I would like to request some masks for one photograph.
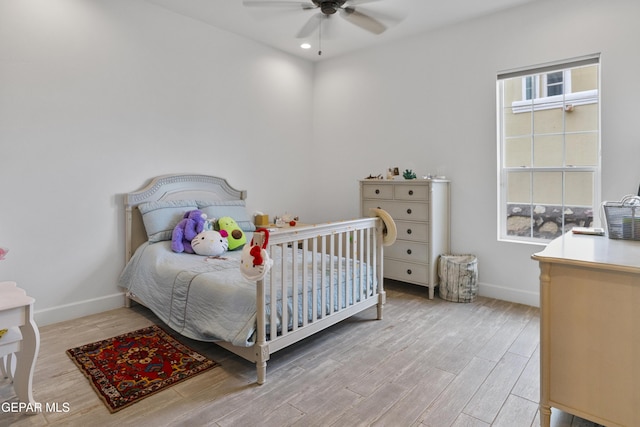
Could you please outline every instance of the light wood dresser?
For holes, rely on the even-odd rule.
[[[606,426],[640,426],[640,242],[610,239],[604,236],[575,235],[570,232],[552,241],[543,251],[532,255],[540,264],[540,303],[541,307],[540,348],[541,385],[540,392],[541,426],[549,426],[552,407]]]
[[[438,282],[437,278],[438,256],[449,252],[450,243],[449,192],[449,181],[437,179],[419,179],[415,180],[360,180],[361,216],[371,216],[371,208],[381,208],[388,212],[396,223],[398,235],[395,243],[384,250],[384,277],[428,287],[429,298],[433,300],[435,288]]]

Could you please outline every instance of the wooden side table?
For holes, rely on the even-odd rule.
[[[10,329],[0,340],[0,357],[8,356],[7,373],[11,376],[11,356],[15,355],[16,364],[15,373],[13,377],[14,389],[17,397],[22,402],[35,405],[32,390],[33,374],[40,343],[39,331],[33,319],[33,304],[35,300],[27,295],[23,289],[18,288],[15,282],[0,282],[0,329]],[[17,334],[16,328],[20,331]]]

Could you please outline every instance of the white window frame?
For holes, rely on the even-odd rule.
[[[536,89],[539,85],[539,75],[534,75],[532,76],[522,76],[522,103],[530,103],[532,99],[537,99]],[[531,89],[532,97],[528,99],[527,92],[527,82],[528,78],[532,80],[532,87]]]
[[[506,224],[507,215],[506,176],[508,172],[516,170],[526,171],[532,173],[541,171],[548,172],[576,172],[583,171],[592,172],[594,176],[593,189],[593,226],[601,226],[597,208],[600,204],[601,180],[601,135],[600,122],[598,126],[598,158],[596,166],[578,167],[567,165],[561,167],[547,168],[533,167],[513,168],[504,166],[503,111],[501,85],[501,80],[522,75],[523,80],[522,91],[522,100],[513,102],[511,106],[513,113],[531,112],[540,110],[590,104],[599,102],[599,89],[571,93],[571,74],[568,69],[590,64],[596,64],[600,65],[599,54],[515,70],[506,71],[498,74],[497,87],[497,148],[498,198],[497,235],[498,241],[537,244],[546,244],[550,240],[541,238],[508,235]],[[543,76],[542,83],[546,93],[546,73],[565,69],[563,78],[565,83],[563,94],[549,97],[539,97],[535,87],[532,91],[534,99],[526,99],[526,85],[524,80],[528,75],[537,78],[536,83],[540,83],[539,76]],[[600,121],[600,107],[599,103],[598,114],[598,120]],[[598,72],[598,80],[602,73]],[[597,87],[600,88],[600,80]]]
[[[571,73],[563,69],[562,78],[562,92],[560,95],[571,93]],[[550,84],[548,82],[548,75],[551,73],[546,73],[542,75],[543,79],[543,86],[545,94],[544,97],[549,97],[548,92]]]
[[[526,81],[529,77],[533,80],[534,84],[532,91],[532,97],[534,100],[539,99],[551,98],[545,95],[540,95],[536,89],[537,88],[544,88],[544,93],[546,94],[548,89],[547,76],[550,73],[544,73],[541,80],[540,78],[541,74],[525,76],[522,77],[523,82],[522,87],[522,103],[530,103],[531,99],[527,97],[527,88]],[[564,70],[563,75],[563,94],[569,94],[572,92],[571,85],[571,73]]]

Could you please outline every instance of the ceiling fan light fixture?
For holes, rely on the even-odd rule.
[[[313,3],[320,8],[321,12],[326,15],[330,15],[334,14],[345,4],[346,0],[313,0]]]
[[[249,7],[260,7],[264,6],[301,8],[303,11],[310,10],[319,10],[319,13],[315,13],[308,18],[306,22],[298,32],[296,38],[304,40],[316,32],[318,36],[318,55],[322,55],[322,44],[323,22],[336,14],[347,21],[362,29],[374,34],[381,34],[387,29],[386,25],[373,16],[358,10],[358,5],[380,1],[378,0],[289,0],[284,1],[280,0],[243,0],[243,5]],[[305,42],[300,44],[300,48],[305,49],[311,49],[311,43]]]

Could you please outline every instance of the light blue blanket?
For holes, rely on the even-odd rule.
[[[255,329],[256,303],[255,283],[242,279],[239,268],[241,251],[227,252],[223,258],[215,259],[190,254],[173,252],[168,241],[150,244],[146,243],[138,248],[120,276],[120,285],[130,291],[158,316],[164,322],[173,329],[183,335],[196,340],[209,341],[223,340],[240,346],[249,346]]]
[[[251,346],[255,342],[256,322],[256,284],[243,278],[239,271],[241,251],[226,252],[222,258],[211,258],[189,254],[172,252],[168,241],[150,244],[146,243],[138,248],[120,276],[120,285],[130,291],[165,323],[179,333],[190,338],[203,341],[226,341],[238,346]],[[336,310],[354,302],[352,283],[358,283],[362,293],[356,292],[356,302],[361,298],[360,293],[372,296],[376,289],[375,276],[364,263],[361,270],[359,263],[341,261],[342,267],[341,281],[337,276],[337,268],[330,270],[328,258],[325,254],[325,271],[319,268],[322,257],[317,256],[315,272],[306,276],[309,282],[315,275],[317,294],[317,309],[320,313],[323,305],[325,314],[330,308],[328,284],[333,283],[334,292],[333,305]],[[302,324],[302,270],[311,271],[312,256],[304,257],[299,250],[295,255],[300,266],[304,258],[307,267],[298,269],[298,324]],[[280,282],[283,256],[275,250],[273,271],[275,281]],[[288,328],[292,328],[292,293],[289,287],[287,298]],[[277,292],[277,327],[280,328],[282,310],[281,291]],[[266,322],[270,319],[269,274],[265,284],[267,301]],[[325,278],[325,305],[321,303],[320,289],[323,274]],[[293,256],[290,247],[284,257],[289,263]],[[290,269],[284,268],[288,283],[292,281]],[[308,307],[314,303],[308,291]],[[333,281],[327,279],[329,271],[333,271]],[[368,280],[360,281],[360,270]],[[341,295],[338,299],[338,288]]]

